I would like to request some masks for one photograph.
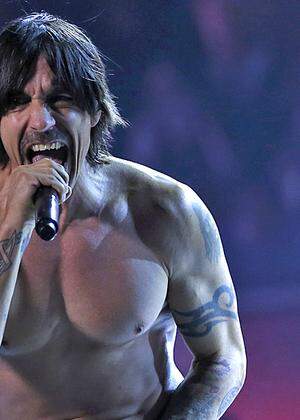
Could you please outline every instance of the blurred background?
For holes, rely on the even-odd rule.
[[[299,280],[300,150],[300,4],[298,0],[150,0],[122,0],[26,1],[2,0],[0,4],[0,24],[28,12],[44,10],[67,19],[85,29],[105,55],[110,85],[123,116],[131,125],[125,129],[116,129],[111,154],[149,166],[191,186],[205,202],[218,224],[228,262],[237,293],[248,358],[248,376],[243,390],[223,418],[229,420],[300,419],[300,387]],[[188,369],[192,357],[178,336],[175,354],[177,363],[184,374]]]

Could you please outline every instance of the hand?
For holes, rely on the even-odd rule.
[[[25,165],[21,165],[13,169],[6,179],[3,187],[0,193],[0,221],[8,219],[15,221],[22,226],[28,221],[33,221],[35,210],[32,199],[37,189],[41,186],[49,186],[54,188],[58,193],[61,202],[65,201],[70,193],[70,189],[68,186],[69,176],[64,167],[58,163],[48,158],[45,158],[31,164]]]

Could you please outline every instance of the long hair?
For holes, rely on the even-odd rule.
[[[9,22],[0,33],[0,117],[7,113],[7,104],[9,93],[15,90],[23,90],[26,84],[34,74],[37,61],[40,55],[44,56],[55,77],[58,84],[66,88],[72,95],[76,104],[81,109],[88,112],[91,116],[101,109],[101,116],[97,125],[91,129],[91,141],[87,156],[87,160],[92,167],[105,163],[110,155],[109,151],[113,128],[118,125],[126,126],[127,122],[121,117],[114,101],[114,97],[108,89],[105,67],[102,54],[83,31],[79,27],[60,18],[43,12],[44,13],[34,13]],[[9,159],[0,138],[0,165],[6,166]]]

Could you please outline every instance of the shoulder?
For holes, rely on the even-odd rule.
[[[117,158],[113,158],[114,172],[117,178],[122,184],[122,191],[126,193],[130,202],[136,207],[141,210],[147,208],[153,211],[159,210],[169,217],[171,223],[172,219],[178,222],[182,219],[182,223],[189,212],[189,207],[195,205],[195,201],[204,204],[194,191],[187,185],[165,174],[154,169],[135,162]]]
[[[211,213],[202,199],[187,185],[167,175],[153,169],[137,163],[121,159],[114,158],[114,163],[118,168],[118,175],[126,185],[122,189],[126,191],[128,203],[137,232],[142,240],[164,259],[169,272],[174,264],[175,259],[188,260],[188,250],[195,245],[210,248],[210,244],[217,235],[217,228]],[[216,246],[211,246],[212,260],[216,251]]]

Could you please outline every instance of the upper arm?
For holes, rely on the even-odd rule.
[[[217,226],[210,212],[201,199],[188,186],[182,186],[178,196],[178,203],[175,227],[178,233],[174,236],[172,256],[169,262],[169,270],[170,274],[167,299],[169,306],[179,330],[193,353],[196,357],[205,356],[211,356],[219,354],[229,354],[233,355],[239,353],[244,357],[244,345],[238,315],[236,294],[225,257],[221,240]]]

